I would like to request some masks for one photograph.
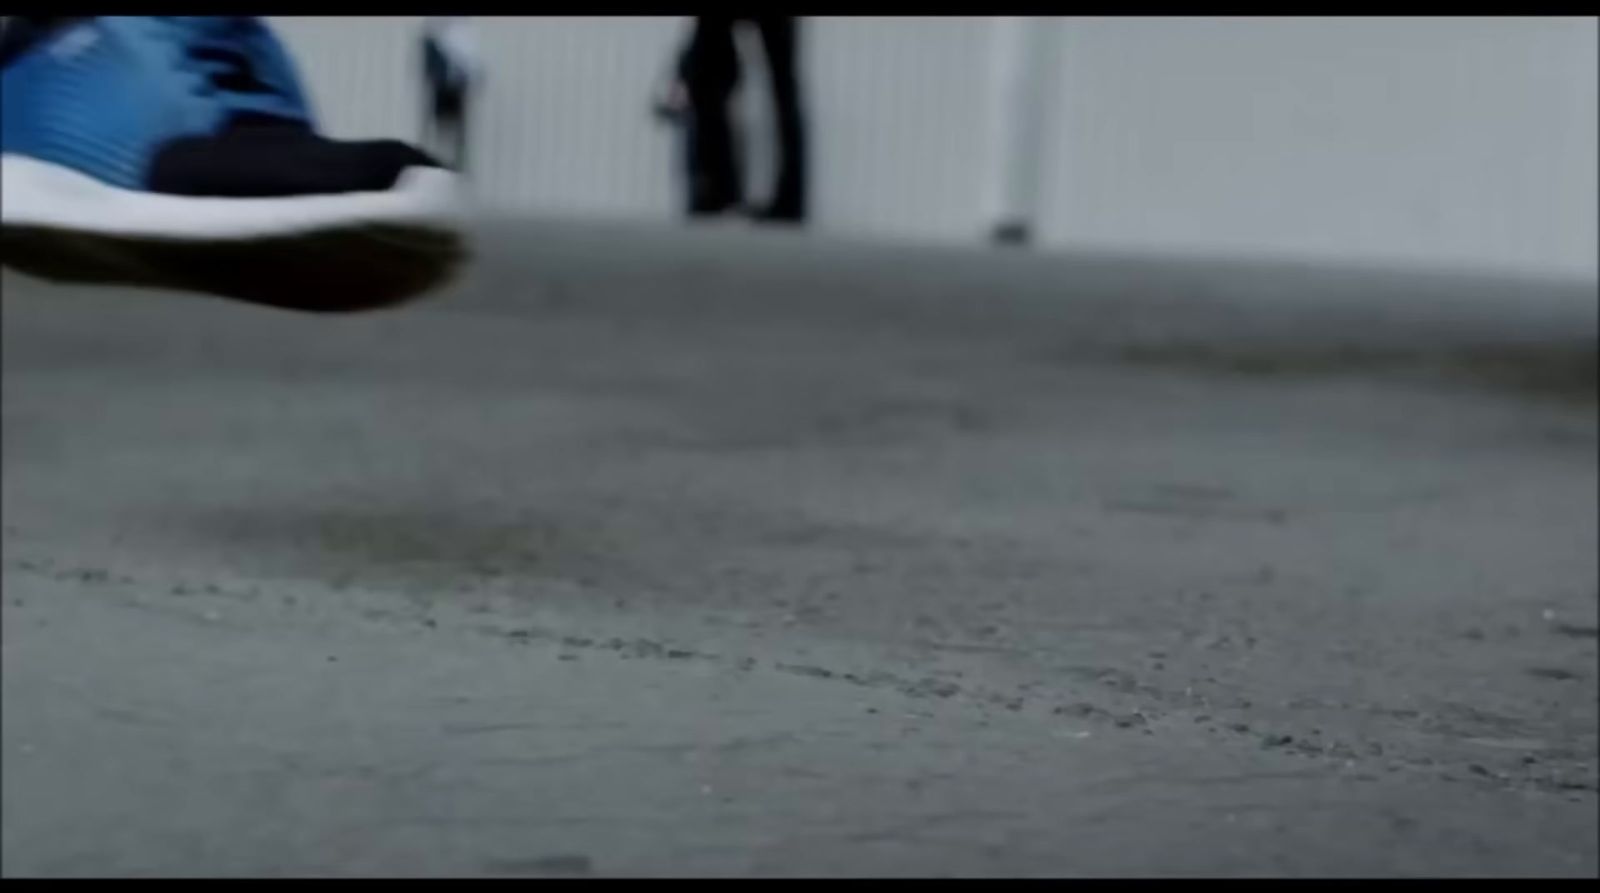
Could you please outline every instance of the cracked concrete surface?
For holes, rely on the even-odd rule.
[[[1582,875],[1596,873],[1596,435],[1592,288],[1294,268],[852,246],[774,235],[502,222],[485,230],[480,264],[453,293],[400,312],[327,319],[179,296],[4,281],[4,648],[0,867],[5,875]]]

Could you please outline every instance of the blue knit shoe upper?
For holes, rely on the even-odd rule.
[[[310,126],[312,114],[288,56],[264,23],[254,17],[98,17],[81,19],[53,30],[9,62],[0,74],[0,151],[62,165],[118,187],[144,189],[157,152],[178,138],[214,136],[243,116],[256,115]]]
[[[26,47],[9,55],[0,76],[0,151],[67,168],[116,187],[172,194],[220,197],[274,197],[386,190],[407,168],[440,166],[420,151],[396,141],[338,142],[316,134],[307,98],[288,55],[268,26],[258,17],[113,17],[74,18],[41,31]]]

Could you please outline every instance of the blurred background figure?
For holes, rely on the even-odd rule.
[[[467,16],[435,16],[426,18],[423,27],[422,42],[425,106],[422,136],[423,146],[455,169],[465,171],[469,157],[469,104],[481,78],[481,66],[475,34]]]
[[[741,210],[745,205],[740,135],[729,109],[741,72],[734,30],[742,24],[753,26],[759,34],[771,86],[777,141],[777,172],[772,193],[766,202],[750,210],[757,220],[798,224],[805,220],[807,209],[806,133],[797,68],[798,22],[793,16],[703,16],[695,18],[693,31],[679,61],[678,78],[656,101],[657,115],[685,124],[689,216],[710,216]]]

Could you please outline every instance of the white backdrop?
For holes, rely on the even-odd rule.
[[[1041,245],[1422,264],[1596,278],[1597,118],[1596,20],[1592,18],[1064,18],[1026,21],[1028,41],[1007,38],[999,18],[820,17],[804,20],[803,54],[814,158],[813,206],[817,225],[834,233],[971,242],[985,237],[1004,201],[1004,159],[1022,157],[999,130],[1021,125],[1039,159],[1037,181],[1029,183]],[[493,207],[561,214],[669,220],[677,211],[677,143],[648,116],[649,96],[685,33],[682,19],[629,17],[478,18],[489,71],[475,165],[482,200]],[[275,22],[295,48],[330,130],[343,135],[414,135],[419,115],[415,17],[276,17]],[[996,108],[1019,69],[1042,78],[1032,116],[1020,123]],[[1022,42],[1043,56],[1035,65],[1004,64]],[[751,115],[762,119],[758,90],[746,90]]]
[[[1044,234],[1051,243],[1477,265],[1595,277],[1598,230],[1596,20],[1545,18],[1398,18],[1074,19],[1061,24],[1042,212]]]

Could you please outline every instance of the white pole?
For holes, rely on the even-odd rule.
[[[1052,18],[1024,17],[996,17],[991,48],[991,155],[985,195],[992,239],[1006,243],[1030,242],[1037,215],[1045,121],[1056,20]]]
[[[1010,181],[1018,128],[1016,117],[1020,110],[1018,95],[1021,86],[1024,18],[1006,16],[991,18],[987,102],[986,129],[989,135],[982,191],[982,219],[991,236],[998,233],[1012,222],[1018,210],[1012,204],[1013,188]]]

